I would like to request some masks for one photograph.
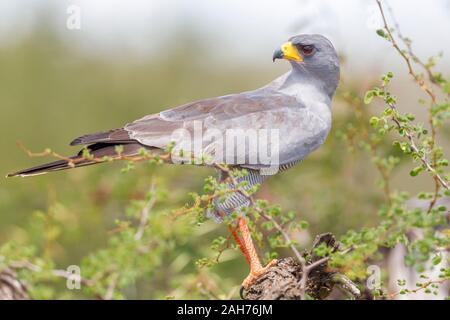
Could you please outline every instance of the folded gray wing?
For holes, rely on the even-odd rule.
[[[317,138],[328,131],[328,127],[322,120],[310,112],[294,98],[280,93],[262,90],[258,92],[251,92],[232,95],[198,101],[167,110],[158,114],[147,116],[131,123],[124,127],[131,139],[135,139],[142,144],[151,147],[164,148],[172,142],[182,150],[191,150],[197,158],[205,154],[211,155],[217,151],[217,135],[222,135],[224,142],[227,134],[231,131],[238,134],[238,138],[246,139],[245,134],[252,130],[274,130],[278,132],[278,151],[280,164],[288,163],[301,159],[324,141]],[[257,168],[260,164],[251,154],[255,150],[245,150],[245,155],[233,160],[233,164],[247,165],[252,168]],[[237,146],[243,141],[236,141]],[[269,144],[276,143],[270,140]]]

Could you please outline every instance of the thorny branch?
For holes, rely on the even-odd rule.
[[[112,299],[119,279],[120,273],[115,270],[107,270],[96,277],[90,279],[81,277],[81,275],[72,273],[62,269],[54,269],[49,272],[56,277],[60,277],[69,280],[79,281],[82,284],[88,287],[93,287],[99,283],[103,279],[109,277],[109,283],[106,292],[103,296],[97,294],[96,297],[102,300],[108,300]],[[150,188],[150,198],[141,210],[140,221],[135,234],[135,240],[137,241],[141,239],[144,233],[148,220],[151,209],[153,208],[156,202],[155,188],[155,184],[153,181]],[[42,267],[25,260],[13,261],[8,264],[8,267],[14,270],[24,269],[38,273],[44,271]],[[37,156],[45,156],[49,155],[49,152],[37,153],[28,153]],[[50,151],[50,155],[54,156],[57,154]],[[138,253],[145,253],[148,251],[142,250]],[[114,233],[123,230],[113,230]]]
[[[96,298],[100,300],[108,300],[112,299],[117,282],[120,274],[111,270],[107,270],[94,278],[89,279],[81,277],[81,275],[72,273],[62,269],[54,269],[49,272],[56,277],[58,277],[73,281],[78,281],[82,284],[88,287],[93,287],[99,283],[103,279],[109,277],[111,278],[106,292],[104,296],[96,294]],[[13,261],[7,265],[8,267],[14,270],[25,269],[34,272],[38,273],[43,271],[42,267],[39,266],[28,261]]]
[[[111,300],[113,296],[117,283],[119,276],[119,275],[120,274],[116,273],[112,275],[106,292],[103,298],[103,300]]]
[[[238,192],[248,199],[253,210],[257,212],[265,219],[273,224],[276,230],[281,234],[288,245],[293,252],[299,263],[300,263],[302,274],[299,285],[300,289],[300,296],[302,300],[305,299],[307,285],[309,273],[316,268],[322,265],[328,261],[331,257],[325,257],[314,262],[308,265],[304,257],[300,253],[295,245],[295,243],[288,234],[283,228],[273,217],[262,210],[256,203],[254,197],[242,188],[237,188],[236,192]],[[215,167],[225,173],[235,187],[240,184],[234,176],[232,171],[228,167],[221,165],[216,164]],[[350,248],[341,253],[345,253],[351,250]]]
[[[50,156],[55,158],[61,160],[67,161],[70,167],[75,167],[75,165],[84,161],[92,161],[98,163],[114,161],[125,161],[136,162],[148,160],[154,160],[169,161],[171,157],[170,152],[162,154],[155,155],[148,152],[143,148],[141,153],[137,155],[129,156],[122,154],[119,149],[114,156],[95,157],[89,153],[89,149],[84,149],[82,155],[75,158],[64,156],[60,154],[55,152],[48,148],[41,152],[33,152],[26,148],[21,142],[17,142],[17,145],[30,157],[41,157]]]
[[[239,193],[248,199],[251,207],[266,220],[271,222],[276,230],[280,233],[294,254],[301,266],[302,274],[299,285],[302,299],[305,298],[308,276],[311,271],[329,260],[329,256],[308,265],[305,259],[295,245],[295,243],[281,225],[277,221],[258,206],[253,196],[243,189],[238,187],[239,183],[233,175],[233,173],[226,165],[216,164],[211,165],[220,170],[226,174],[235,187],[224,191],[224,193]],[[124,160],[134,162],[156,159],[166,161],[170,159],[170,153],[155,156],[147,151],[137,156],[124,156],[119,152],[114,157],[102,158],[97,158],[89,154],[89,152],[84,153],[79,157],[75,159],[63,156],[49,149],[47,149],[42,152],[33,152],[24,147],[22,143],[18,143],[19,147],[23,149],[30,157],[36,157],[51,156],[61,160],[67,161],[73,166],[82,161],[86,160],[98,162],[98,163],[110,161]],[[156,199],[154,195],[154,183],[150,190],[151,195],[150,199],[142,210],[138,229],[135,235],[135,239],[138,240],[142,237],[149,214],[155,203]],[[111,299],[116,285],[118,275],[115,275],[110,281],[107,292],[102,299]],[[197,200],[192,207],[196,208],[209,203],[218,196],[213,194]],[[63,270],[55,270],[54,275],[68,278],[72,276]],[[95,284],[94,280],[85,279],[81,279],[82,283],[91,286]],[[176,213],[176,216],[182,215],[190,209],[186,209]],[[35,266],[28,265],[28,269],[36,271]],[[115,232],[121,230],[112,230]]]
[[[226,166],[214,164],[214,166],[225,173],[236,188],[225,191],[231,193],[238,192],[248,199],[251,207],[266,220],[271,222],[275,228],[282,236],[294,254],[301,266],[302,276],[299,284],[302,299],[304,299],[307,281],[310,272],[328,261],[331,257],[324,257],[308,265],[304,257],[300,253],[289,235],[275,219],[258,206],[253,196],[242,188],[237,187],[239,184],[232,171]],[[407,51],[401,49],[393,35],[393,31],[388,25],[381,1],[376,0],[380,10],[388,40],[405,61],[410,74],[418,85],[430,98],[432,104],[437,104],[437,98],[430,85],[424,80],[422,76],[416,73],[413,66],[414,61],[426,69],[430,83],[437,83],[429,67],[418,58],[412,51],[411,43],[401,33],[396,22],[397,34],[407,48]],[[113,157],[94,158],[88,153],[74,159],[59,154],[48,149],[39,153],[34,153],[26,149],[23,145],[18,145],[31,157],[51,156],[68,162],[70,166],[74,166],[79,162],[87,160],[97,162],[103,162],[115,160],[136,161],[157,159],[170,160],[170,153],[156,156],[146,153],[135,156],[125,156],[119,152]],[[411,148],[425,167],[433,176],[436,182],[435,196],[430,205],[430,211],[437,199],[441,186],[450,191],[449,183],[435,170],[436,158],[430,161],[426,155],[422,155],[416,143],[414,134],[408,130],[404,130]],[[151,210],[155,204],[156,198],[154,194],[154,184],[152,184],[150,199],[141,212],[140,222],[135,237],[136,241],[141,239]],[[112,299],[117,283],[120,274],[116,273],[111,275],[108,287],[103,299]],[[41,267],[27,262],[16,262],[11,264],[11,268],[25,268],[35,272],[43,271]],[[395,104],[389,102],[388,106],[393,110],[392,120],[399,129],[404,129],[397,117],[397,109]],[[53,270],[52,273],[56,276],[72,280],[74,275],[63,270]],[[427,282],[418,288],[410,291],[414,293],[424,289],[433,284],[441,283],[447,279],[441,279]],[[436,137],[436,130],[433,122],[430,117],[431,137],[431,148],[434,148]],[[80,282],[88,286],[92,286],[100,279],[87,279],[81,278]],[[205,199],[205,202],[209,202],[215,197],[212,195]],[[401,293],[393,293],[392,297]],[[387,193],[390,193],[387,186]]]
[[[386,6],[389,12],[390,16],[395,28],[394,30],[407,49],[407,53],[412,61],[420,65],[427,74],[429,80],[433,85],[438,85],[438,81],[432,71],[431,66],[424,63],[420,57],[415,54],[412,48],[412,43],[410,39],[404,36],[401,31],[400,26],[396,19],[393,11],[390,5],[386,2]],[[436,138],[437,134],[436,127],[434,123],[431,108],[429,110],[428,120],[431,130],[431,143],[430,147],[433,149],[436,143]],[[437,178],[434,177],[435,186],[434,195],[429,205],[427,213],[429,213],[435,205],[438,199],[441,186]],[[436,96],[432,90],[430,85],[430,92],[425,92],[430,96],[431,102],[431,106],[436,104],[437,100]],[[436,153],[433,156],[433,167],[435,167],[437,162]],[[417,75],[413,77],[416,79],[419,77],[423,78],[422,76]],[[381,13],[383,17],[384,13],[381,6]],[[419,82],[416,81],[422,89]]]
[[[294,253],[296,257],[302,265],[306,264],[305,259],[301,255],[297,248],[295,247],[294,243],[290,237],[286,232],[274,218],[267,214],[257,206],[256,202],[253,196],[251,195],[245,190],[241,188],[235,188],[232,192],[237,192],[241,194],[248,199],[252,208],[256,210],[263,218],[273,223],[275,228],[279,231]],[[233,175],[233,174],[229,168],[225,166],[219,164],[215,164],[215,167],[227,174],[232,183],[235,187],[239,185],[239,183]]]
[[[431,66],[422,61],[422,59],[414,53],[414,51],[412,48],[412,43],[410,39],[403,35],[401,31],[400,26],[398,22],[395,17],[394,13],[391,6],[386,1],[386,6],[388,10],[390,17],[393,22],[396,32],[399,38],[403,43],[407,49],[407,52],[414,62],[421,66],[426,73],[430,82],[436,85],[439,83],[432,71]]]
[[[378,6],[381,14],[384,26],[385,31],[387,32],[388,38],[395,50],[399,53],[406,63],[410,74],[424,92],[426,92],[434,103],[436,103],[436,96],[431,88],[422,77],[417,74],[414,69],[413,64],[410,57],[405,51],[401,49],[394,37],[392,33],[391,29],[388,24],[381,0],[376,0]]]
[[[410,74],[422,90],[430,97],[432,105],[437,105],[437,99],[435,94],[432,89],[421,76],[416,73],[413,67],[413,62],[416,62],[424,68],[428,74],[429,80],[433,83],[437,83],[429,67],[424,64],[418,56],[414,54],[411,43],[408,39],[404,37],[394,16],[392,8],[388,5],[388,9],[395,26],[395,29],[399,37],[407,48],[407,51],[401,49],[393,35],[392,30],[388,24],[381,0],[376,0],[384,23],[384,28],[388,35],[388,39],[396,50],[406,62]],[[435,184],[435,189],[433,198],[429,205],[428,212],[429,213],[436,203],[439,196],[440,186],[442,185],[442,181],[436,175],[433,177]],[[431,137],[430,148],[433,149],[435,145],[437,132],[434,123],[430,107],[428,120],[431,131]],[[437,159],[434,152],[432,163],[427,168],[436,166]]]
[[[9,267],[16,270],[19,269],[26,269],[33,272],[39,272],[43,271],[41,267],[28,261],[13,261],[7,265]],[[74,274],[61,269],[54,269],[50,271],[54,276],[64,278],[70,280],[74,280]],[[76,275],[76,280],[79,280],[83,284],[87,286],[93,286],[99,279],[87,279],[83,278],[79,275]]]
[[[399,24],[396,19],[392,8],[386,3],[389,13],[394,24],[394,30],[407,49],[407,53],[406,57],[419,65],[424,69],[428,76],[428,78],[431,83],[436,85],[438,83],[430,67],[423,62],[414,52],[412,48],[412,42],[402,34]],[[422,75],[417,75],[414,71],[410,69],[410,74],[412,74],[414,79],[421,89],[425,91],[429,95],[431,102],[431,106],[428,111],[428,121],[431,131],[431,137],[430,148],[433,149],[436,143],[437,133],[436,127],[433,118],[432,111],[431,113],[432,106],[437,104],[437,98],[430,85],[426,85],[427,90],[420,84],[425,82]],[[428,208],[428,214],[435,205],[439,196],[440,186],[438,179],[434,176],[435,187],[433,199],[431,201]],[[437,158],[435,153],[433,153],[433,160],[432,162],[434,168],[437,162]],[[384,12],[381,6],[381,15],[384,16]],[[391,41],[396,41],[392,36]],[[386,19],[384,19],[386,29]],[[421,82],[417,80],[421,78]]]
[[[416,144],[413,134],[408,130],[403,127],[399,121],[396,116],[397,110],[396,105],[391,103],[387,105],[395,112],[391,117],[392,121],[396,124],[397,128],[403,129],[408,140],[411,148],[418,157],[421,162],[432,175],[438,181],[441,186],[450,191],[450,187],[446,180],[438,173],[425,155],[421,155],[420,151]]]
[[[430,280],[424,283],[421,283],[417,288],[413,289],[409,289],[408,292],[414,294],[426,289],[433,285],[438,284],[442,284],[450,280],[450,279],[446,278],[441,278],[443,279],[434,280]],[[400,290],[400,291],[392,293],[387,295],[390,299],[392,299],[396,297],[401,294],[402,294],[403,290]]]

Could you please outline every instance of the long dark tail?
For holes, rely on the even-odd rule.
[[[76,155],[69,158],[74,161],[63,160],[59,160],[15,172],[7,175],[7,177],[12,177],[17,176],[24,177],[44,174],[49,172],[68,169],[101,163],[98,160],[106,156],[109,157],[114,158],[118,157],[116,146],[121,145],[123,146],[123,150],[120,154],[127,156],[133,156],[139,154],[139,150],[143,148],[147,149],[149,148],[136,142],[126,143],[122,144],[118,143],[96,143],[87,147],[90,155],[97,160],[86,160],[83,154],[83,150]]]

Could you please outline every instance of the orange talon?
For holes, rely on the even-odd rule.
[[[278,261],[276,259],[272,259],[265,267],[262,267],[256,270],[251,270],[249,275],[245,278],[242,284],[245,290],[246,289],[252,284],[261,276],[267,272],[270,268],[276,265]]]
[[[236,242],[239,246],[250,266],[250,273],[245,279],[241,285],[246,289],[255,281],[262,275],[266,273],[270,268],[277,263],[277,260],[273,260],[264,267],[262,265],[260,261],[255,248],[252,241],[250,232],[247,225],[245,218],[239,217],[237,223],[238,227],[236,228],[230,227],[229,228]],[[238,228],[241,234],[242,238],[239,237],[237,233],[237,229]]]

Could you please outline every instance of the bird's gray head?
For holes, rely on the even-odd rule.
[[[312,81],[317,81],[319,85],[323,86],[330,98],[333,96],[338,84],[340,75],[339,60],[337,53],[332,44],[328,39],[321,35],[313,34],[304,34],[292,37],[277,50],[273,53],[273,62],[277,59],[287,59],[292,65],[293,69],[293,73],[302,78],[308,78]]]

